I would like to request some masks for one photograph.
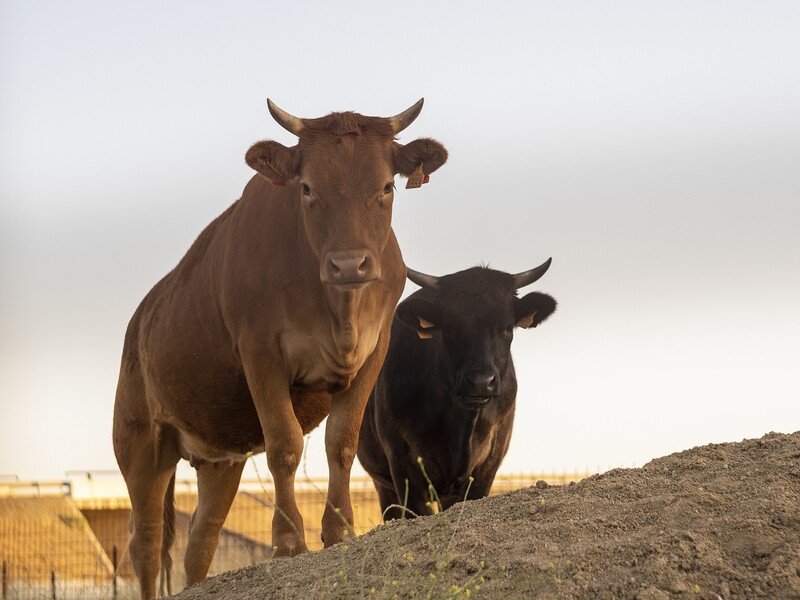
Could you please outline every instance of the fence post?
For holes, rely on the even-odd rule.
[[[117,573],[118,561],[117,546],[116,543],[113,547],[112,556],[113,574],[112,572],[112,596],[113,600],[117,600]]]
[[[56,591],[56,578],[54,568],[51,567],[51,586],[52,600],[57,600]]]

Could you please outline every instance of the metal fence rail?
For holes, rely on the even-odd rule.
[[[109,490],[116,489],[107,481],[94,481],[90,493],[81,492],[81,482],[62,482],[46,484],[16,483],[0,485],[0,563],[2,567],[2,600],[40,598],[59,600],[137,598],[138,594],[128,552],[130,505],[126,497]],[[271,523],[273,514],[274,490],[270,482],[243,480],[221,533],[219,545],[210,568],[210,575],[268,560],[271,555]],[[187,541],[189,521],[197,502],[195,480],[176,481],[176,539],[173,548],[173,592],[182,589],[185,581],[182,560]],[[296,496],[306,527],[306,541],[312,551],[321,548],[320,529],[327,484],[326,480],[308,480],[297,485]],[[382,520],[376,494],[369,479],[352,479],[351,488],[356,534],[365,533]],[[584,473],[499,475],[492,489],[492,495],[529,486],[542,479],[552,484],[563,484],[584,478]]]

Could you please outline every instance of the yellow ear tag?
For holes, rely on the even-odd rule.
[[[420,164],[408,177],[406,185],[406,189],[412,189],[421,187],[425,183],[427,182],[428,176],[424,174],[422,169],[423,165],[421,162]]]
[[[417,330],[418,337],[421,339],[431,339],[433,336],[433,334],[429,332]]]
[[[521,328],[525,329],[529,328],[532,324],[534,320],[537,311],[535,311],[531,314],[523,317],[517,322],[517,326]]]

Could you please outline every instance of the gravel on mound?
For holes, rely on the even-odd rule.
[[[274,561],[215,576],[178,594],[175,599],[252,599],[451,598],[500,599],[525,598],[663,600],[678,597],[715,600],[767,598],[771,600],[800,599],[800,431],[789,435],[770,433],[757,440],[702,446],[654,460],[640,469],[617,469],[565,486],[549,486],[543,482],[521,491],[459,504],[439,515],[381,525],[367,534],[315,553]]]

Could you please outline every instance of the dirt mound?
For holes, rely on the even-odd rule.
[[[652,461],[640,469],[618,469],[566,486],[547,486],[544,482],[516,492],[457,505],[443,514],[380,526],[364,536],[319,552],[271,562],[219,575],[181,593],[176,598],[260,599],[269,598],[474,598],[495,599],[526,598],[659,600],[677,597],[717,600],[767,598],[775,600],[800,598],[800,434],[786,435],[771,433],[757,440],[703,446]]]

